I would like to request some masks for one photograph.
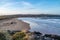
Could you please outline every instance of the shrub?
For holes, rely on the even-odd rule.
[[[6,40],[6,37],[5,37],[4,33],[0,33],[0,40]]]
[[[12,40],[12,38],[9,33],[5,30],[0,30],[0,40]]]
[[[23,40],[24,36],[25,38],[25,33],[23,32],[18,32],[14,34],[12,38],[14,40]]]

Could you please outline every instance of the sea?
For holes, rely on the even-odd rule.
[[[29,30],[33,32],[34,31],[40,32],[44,34],[49,34],[60,35],[60,19],[54,19],[56,18],[52,19],[54,18],[50,19],[48,18],[46,19],[38,17],[37,18],[33,17],[25,17],[21,18],[18,18],[18,19],[30,24],[30,28],[32,29]]]

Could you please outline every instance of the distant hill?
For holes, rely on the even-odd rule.
[[[8,15],[0,16],[0,20],[3,19],[15,18],[22,17],[37,17],[48,18],[60,18],[60,15],[56,15],[48,14],[24,14],[26,15],[22,14],[18,14],[14,15]]]

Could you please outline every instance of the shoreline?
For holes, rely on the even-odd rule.
[[[30,29],[30,25],[27,23],[21,20],[19,20],[15,18],[13,19],[1,20],[0,21],[1,22],[0,25],[0,31],[1,29],[4,30],[27,30],[25,29],[29,30]]]

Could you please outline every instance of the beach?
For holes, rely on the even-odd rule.
[[[21,20],[19,20],[15,18],[12,19],[0,20],[0,30],[29,30],[30,29],[30,25],[27,23]]]

